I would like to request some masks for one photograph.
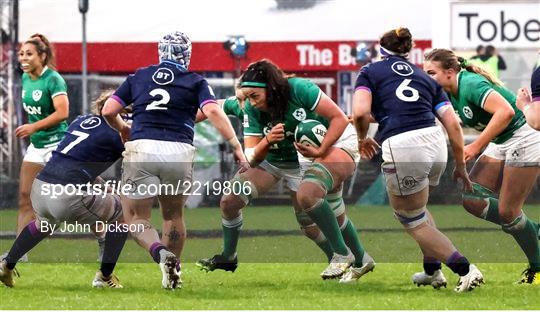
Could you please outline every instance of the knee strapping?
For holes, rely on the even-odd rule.
[[[239,192],[238,197],[247,205],[252,199],[256,199],[258,196],[258,191],[254,183],[250,183],[250,189],[249,193]],[[237,174],[231,180],[231,185],[235,185],[236,180],[237,181],[239,185],[245,185],[245,182],[249,182],[248,180],[244,179],[241,175]]]
[[[222,224],[224,227],[231,228],[235,228],[243,225],[243,216],[241,212],[239,215],[239,216],[231,220],[229,220],[222,218]]]
[[[318,199],[315,204],[307,209],[304,210],[304,212],[308,212],[313,210],[317,208],[318,207],[319,207],[324,203],[324,199]]]
[[[488,188],[483,186],[480,184],[473,182],[472,185],[472,192],[463,192],[462,196],[464,200],[465,199],[473,199],[480,200],[488,198],[496,198],[497,196],[493,191]]]
[[[510,233],[522,230],[526,225],[527,221],[527,217],[526,216],[523,212],[511,222],[507,224],[502,224],[502,230],[507,233]]]
[[[342,189],[340,189],[340,190],[333,193],[328,193],[326,197],[326,199],[328,202],[335,216],[337,217],[345,213],[345,205],[342,196]]]
[[[302,182],[309,182],[314,183],[322,187],[325,192],[327,192],[333,189],[334,181],[332,175],[324,165],[320,163],[313,163],[306,171],[302,180]]]
[[[301,211],[303,212],[295,212],[295,216],[298,223],[301,227],[302,228],[316,225],[306,212]]]
[[[411,229],[415,228],[428,221],[428,217],[426,213],[426,206],[418,209],[412,210],[406,210],[394,211],[394,215],[397,220],[407,229]]]
[[[338,224],[341,231],[343,231],[346,227],[349,221],[348,217],[346,215],[343,219],[343,222],[339,224]]]

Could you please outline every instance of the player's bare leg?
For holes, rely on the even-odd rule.
[[[499,201],[499,212],[503,231],[512,235],[525,254],[529,262],[529,266],[523,273],[520,283],[525,284],[540,285],[540,248],[538,238],[538,234],[540,230],[538,223],[531,220],[526,216],[522,209],[523,205],[539,175],[540,171],[540,167],[520,167],[506,166],[504,169],[504,176],[500,192]]]
[[[432,225],[427,222],[428,218],[425,213],[429,195],[429,186],[412,195],[398,196],[389,193],[390,204],[394,209],[396,216],[407,232],[418,244],[423,251],[440,261],[445,263],[452,271],[461,277],[455,290],[459,292],[468,291],[473,289],[483,283],[483,277],[479,270],[473,265],[458,251],[447,237]]]
[[[183,210],[187,197],[183,196],[167,195],[159,195],[159,202],[163,218],[162,235],[161,239],[162,243],[178,257],[180,258],[186,239],[186,229],[183,217]]]

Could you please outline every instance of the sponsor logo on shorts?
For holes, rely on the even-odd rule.
[[[418,183],[412,176],[407,176],[402,179],[401,183],[403,187],[403,188],[407,189],[411,189],[415,187]]]

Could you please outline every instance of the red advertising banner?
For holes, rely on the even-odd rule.
[[[286,71],[332,71],[357,70],[356,62],[350,51],[356,46],[356,41],[325,41],[317,42],[250,42],[246,58],[240,60],[241,68],[254,61],[264,58],[270,59]],[[130,73],[140,67],[147,66],[157,62],[157,43],[88,43],[88,71],[95,73]],[[195,71],[235,71],[235,62],[233,58],[220,42],[195,42],[193,46],[193,51],[190,70]],[[81,43],[56,43],[55,47],[57,54],[57,65],[59,72],[76,73],[81,71]],[[422,65],[424,50],[431,48],[431,40],[416,40],[414,48],[411,52],[410,58],[415,64]]]

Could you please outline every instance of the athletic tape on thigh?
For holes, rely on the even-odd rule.
[[[329,204],[335,215],[337,217],[344,213],[345,213],[345,205],[342,196],[343,190],[341,187],[341,189],[333,193],[328,193],[326,197],[325,198]]]
[[[303,212],[295,212],[296,219],[301,228],[305,227],[314,226],[315,224],[311,218],[306,213],[302,211]]]
[[[497,195],[491,190],[486,187],[485,187],[480,184],[473,182],[472,185],[472,192],[463,192],[462,196],[464,200],[465,199],[476,199],[493,198],[497,198]]]
[[[251,201],[249,200],[256,199],[258,196],[258,191],[254,183],[251,183],[250,181],[246,180],[241,176],[237,173],[230,181],[232,186],[236,184],[234,182],[238,181],[240,185],[244,185],[245,181],[246,182],[250,182],[250,192],[251,191],[248,195],[243,192],[239,192],[238,196],[246,205]]]
[[[428,220],[426,212],[426,206],[418,209],[407,211],[409,210],[400,210],[399,212],[395,210],[394,215],[403,226],[407,229],[411,229],[417,227]]]
[[[325,192],[327,192],[333,189],[334,180],[331,174],[328,170],[323,164],[319,163],[313,163],[306,171],[303,177],[302,182],[311,182],[316,184],[322,187]]]
[[[503,231],[508,233],[521,230],[525,227],[527,220],[527,218],[523,211],[522,213],[511,222],[507,224],[502,224],[502,227]]]
[[[123,213],[120,199],[118,195],[113,195],[109,195],[113,197],[114,205],[113,203],[114,208],[112,216],[106,221],[109,222],[114,222],[119,220],[123,217]]]

